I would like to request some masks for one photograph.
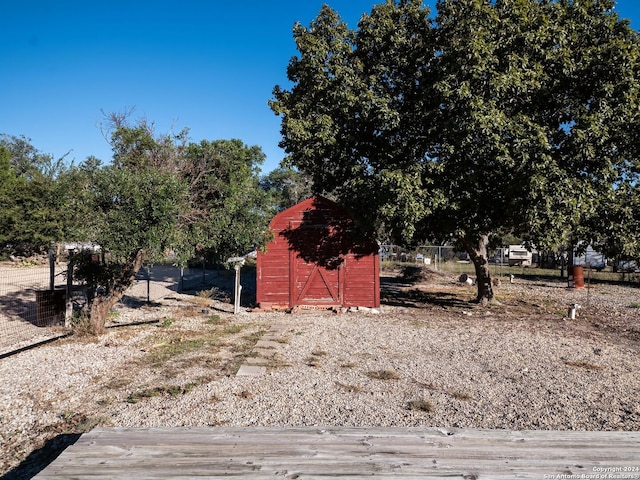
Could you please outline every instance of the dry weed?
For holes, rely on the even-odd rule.
[[[434,410],[434,405],[430,401],[426,400],[412,400],[407,403],[407,409],[414,411],[431,412]]]
[[[337,385],[344,390],[350,393],[361,393],[365,391],[361,386],[355,385],[345,384],[341,382],[336,382]]]
[[[595,370],[602,370],[603,366],[593,364],[583,360],[572,361],[570,360],[565,360],[564,362],[566,365],[585,369],[594,371]]]
[[[372,371],[366,372],[366,376],[374,379],[381,380],[395,380],[401,378],[396,372],[389,370],[379,370],[377,371]]]

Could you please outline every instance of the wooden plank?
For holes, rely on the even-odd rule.
[[[286,478],[347,477],[351,478],[374,477],[489,479],[598,478],[640,478],[640,432],[591,432],[474,430],[406,428],[214,428],[143,429],[98,428],[84,435],[35,478],[42,479],[81,478],[151,478],[156,479],[231,476],[242,478]],[[605,477],[606,473],[616,473],[614,477]]]

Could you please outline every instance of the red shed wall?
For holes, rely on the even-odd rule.
[[[274,239],[267,246],[267,252],[258,252],[257,259],[257,282],[256,287],[257,303],[268,308],[275,306],[285,308],[289,306],[290,269],[289,262],[289,246],[287,240],[274,231]],[[270,228],[274,229],[273,224]]]
[[[266,252],[257,254],[257,302],[263,308],[286,308],[301,305],[328,306],[355,306],[380,307],[379,284],[379,260],[376,248],[369,248],[369,253],[363,254],[361,249],[351,248],[343,235],[338,240],[340,255],[331,249],[337,246],[326,246],[335,238],[334,233],[344,230],[334,226],[351,220],[338,205],[321,197],[312,197],[276,215],[269,225],[275,237],[267,246]],[[320,219],[326,220],[327,224],[321,224]],[[358,255],[352,252],[357,249]]]
[[[343,306],[348,307],[355,306],[374,307],[376,308],[380,306],[379,265],[379,258],[378,254],[374,254],[362,257],[351,254],[346,257],[345,262],[345,290]]]

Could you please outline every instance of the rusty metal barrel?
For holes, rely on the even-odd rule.
[[[580,265],[581,266],[568,266],[568,288],[584,288],[585,285],[584,280],[584,267]]]

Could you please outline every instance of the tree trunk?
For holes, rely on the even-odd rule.
[[[108,297],[102,294],[95,297],[92,302],[89,311],[89,321],[92,334],[100,334],[104,332],[104,328],[109,311],[113,305],[109,305]]]
[[[476,274],[477,294],[476,301],[483,305],[493,301],[494,297],[488,259],[488,253],[489,235],[483,235],[478,238],[476,244],[466,239],[463,242],[465,249],[474,265]]]
[[[89,309],[89,320],[92,332],[98,334],[103,332],[110,309],[119,301],[127,290],[133,283],[137,274],[142,266],[145,255],[144,249],[138,249],[124,264],[120,273],[116,279],[114,279],[113,286],[105,292],[97,295],[93,300]]]

